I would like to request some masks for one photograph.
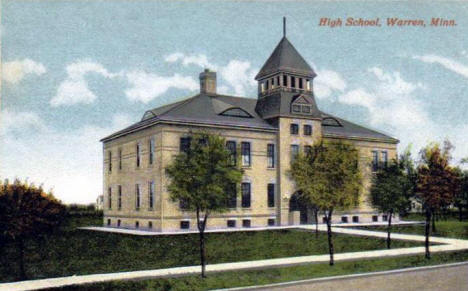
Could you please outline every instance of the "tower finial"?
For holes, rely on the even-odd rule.
[[[283,17],[283,37],[287,36],[286,35],[286,17]]]

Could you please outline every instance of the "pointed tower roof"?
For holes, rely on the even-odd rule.
[[[315,72],[298,52],[285,36],[280,40],[273,52],[265,63],[259,73],[256,75],[255,80],[261,79],[266,76],[280,72],[286,72],[306,76],[312,78],[316,76]]]

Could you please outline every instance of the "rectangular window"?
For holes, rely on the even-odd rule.
[[[227,191],[228,191],[228,198],[227,205],[228,203],[228,208],[236,208],[237,206],[237,194],[236,183],[235,185],[234,183],[230,185]]]
[[[118,185],[118,210],[121,210],[122,206],[122,186],[120,185]]]
[[[292,108],[293,108],[293,112],[301,112],[301,106],[299,105],[293,105]]]
[[[153,164],[154,157],[154,153],[155,145],[154,138],[151,138],[149,142],[149,164]]]
[[[348,217],[346,216],[342,216],[341,218],[341,222],[344,223],[348,223]]]
[[[188,151],[190,148],[191,138],[189,137],[184,137],[180,138],[180,152],[188,152]]]
[[[227,220],[227,227],[230,228],[236,227],[236,220]]]
[[[109,164],[108,162],[108,171],[111,172],[112,170],[112,153],[110,150],[108,153]]]
[[[139,143],[137,143],[136,146],[136,166],[139,167],[140,165],[140,154],[141,156],[140,148],[141,148]]]
[[[152,229],[153,227],[153,225],[151,221],[149,221],[148,224],[148,229]]]
[[[267,221],[268,225],[269,226],[275,226],[275,219],[268,219],[268,223]]]
[[[277,79],[277,86],[280,86],[280,78],[278,75],[276,81]]]
[[[386,215],[382,215],[382,221],[388,221],[388,216]]]
[[[242,197],[242,201],[241,205],[243,208],[247,208],[251,207],[251,184],[249,183],[242,183],[241,186]]]
[[[374,171],[374,172],[378,170],[379,159],[378,152],[379,151],[372,151],[372,171]]]
[[[112,209],[112,190],[110,186],[108,189],[108,208],[111,209]]]
[[[326,216],[325,216],[323,217],[322,218],[322,223],[327,223],[327,219],[328,220]]]
[[[135,186],[135,206],[136,210],[139,210],[140,208],[140,186],[141,185],[137,184]]]
[[[251,152],[250,143],[248,142],[243,142],[241,143],[242,159],[242,165],[245,166],[251,166]]]
[[[179,208],[182,210],[188,210],[188,204],[186,200],[184,199],[180,199],[179,202]]]
[[[135,224],[135,228],[138,229],[139,227],[139,221],[136,221]]]
[[[309,79],[306,79],[306,90],[310,91],[311,90],[310,81]]]
[[[291,86],[289,87],[294,88],[296,87],[295,82],[295,77],[291,76]]]
[[[149,197],[148,196],[149,201],[149,209],[152,210],[154,206],[154,183],[152,180],[150,183],[149,181],[148,189],[149,193],[148,191]]]
[[[353,223],[358,223],[359,221],[359,216],[353,216],[352,219]]]
[[[236,142],[234,141],[227,141],[226,144],[226,146],[228,150],[231,154],[230,158],[231,160],[231,165],[235,166],[237,161],[237,153]]]
[[[275,166],[275,145],[273,144],[268,144],[267,147],[267,164],[268,168],[274,168]]]
[[[119,218],[117,222],[117,227],[120,227],[121,225],[121,221]]]
[[[269,80],[266,80],[265,83],[266,90],[269,90]]]
[[[251,220],[247,219],[243,219],[245,220],[242,220],[242,226],[245,227],[250,228],[251,226]]]
[[[312,135],[312,126],[307,124],[305,125],[304,126],[304,135],[308,136]]]
[[[107,225],[110,226],[111,224],[111,219],[108,219],[107,221]]]
[[[295,135],[297,135],[299,131],[299,128],[298,124],[293,123],[291,124],[290,125],[290,134]]]
[[[382,162],[382,166],[386,168],[388,165],[388,153],[386,151],[382,151],[381,154]]]
[[[275,205],[275,184],[268,184],[267,187],[267,193],[268,207],[274,207]]]
[[[299,83],[299,89],[303,89],[303,79],[301,78],[298,79]]]
[[[275,85],[275,80],[273,77],[271,80],[271,87],[273,90],[276,86],[275,87],[276,83]]]
[[[291,160],[294,160],[297,156],[299,152],[299,146],[297,145],[291,145]]]
[[[122,149],[119,149],[118,153],[119,165],[119,170],[123,169],[122,168]]]
[[[372,217],[372,221],[374,222],[378,222],[378,217],[379,216],[375,215],[373,216]]]
[[[180,221],[180,229],[189,229],[190,227],[190,221]]]
[[[310,113],[311,109],[312,108],[308,105],[304,105],[300,106],[302,107],[302,112],[305,113]]]
[[[308,145],[305,145],[304,148],[304,152],[306,155],[311,153],[312,151],[312,146]]]

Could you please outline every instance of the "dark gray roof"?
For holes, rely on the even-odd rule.
[[[307,76],[312,78],[316,76],[314,71],[289,41],[286,37],[283,37],[276,47],[255,78],[257,80],[269,75],[279,72],[287,72]]]
[[[277,131],[275,127],[263,119],[255,112],[255,108],[257,101],[256,99],[222,95],[199,94],[184,100],[147,111],[141,121],[102,139],[102,142],[133,131],[140,128],[159,122],[177,122],[197,124],[219,125],[255,129]],[[252,116],[251,118],[227,116],[219,115],[230,108],[241,108]],[[153,115],[147,114],[150,111]]]
[[[323,120],[322,125],[322,132],[324,136],[333,137],[359,138],[376,139],[392,143],[398,143],[399,140],[387,134],[382,133],[378,131],[364,127],[338,117],[322,112],[322,116]],[[329,118],[338,122],[339,126],[327,125],[326,119]]]
[[[301,114],[295,114],[291,112],[291,106],[295,99],[296,99],[300,96],[303,96],[311,106],[311,113],[306,117],[315,118],[321,118],[321,114],[316,104],[314,96],[312,94],[297,90],[278,90],[264,97],[258,99],[257,103],[256,108],[257,113],[265,119],[275,118],[280,116],[299,117],[305,117]]]
[[[243,128],[277,131],[276,127],[260,117],[255,110],[257,99],[220,95],[214,95],[200,94],[184,100],[150,110],[154,115],[140,121],[128,127],[102,139],[101,141],[107,141],[112,139],[154,124],[160,122],[172,122],[194,124],[219,125]],[[322,119],[332,118],[338,122],[339,126],[322,125],[322,128],[324,136],[333,137],[360,138],[381,140],[386,142],[397,143],[398,140],[386,134],[375,131],[323,112],[317,111]],[[250,114],[253,118],[246,118],[218,115],[230,108],[241,108]]]

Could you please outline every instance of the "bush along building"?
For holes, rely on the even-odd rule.
[[[387,217],[372,209],[368,201],[368,192],[373,172],[396,156],[397,139],[320,111],[316,103],[313,90],[313,81],[317,75],[284,35],[255,78],[258,82],[258,99],[238,97],[216,94],[216,73],[207,69],[200,73],[200,93],[187,99],[147,111],[140,121],[103,139],[104,167],[104,225],[115,227],[150,229],[158,231],[196,230],[196,220],[193,213],[184,211],[180,204],[171,201],[166,188],[169,182],[164,169],[170,163],[174,156],[187,147],[191,132],[202,130],[222,135],[233,155],[239,155],[244,174],[237,199],[230,201],[231,211],[219,215],[213,214],[206,228],[237,228],[294,225],[314,222],[312,211],[299,203],[293,181],[288,175],[291,159],[300,151],[307,151],[309,146],[321,138],[329,141],[344,140],[353,144],[359,150],[360,164],[364,178],[360,206],[348,212],[336,213],[332,219],[334,223],[344,222],[348,223],[386,221]],[[324,217],[319,217],[320,224]]]

